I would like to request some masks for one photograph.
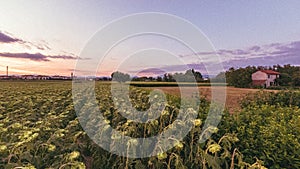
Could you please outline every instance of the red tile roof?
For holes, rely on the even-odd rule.
[[[260,70],[260,71],[270,75],[280,75],[280,73],[272,70]]]

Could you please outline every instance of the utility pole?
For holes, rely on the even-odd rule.
[[[8,78],[8,66],[6,66],[6,75]]]

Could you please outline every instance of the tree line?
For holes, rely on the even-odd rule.
[[[259,70],[271,70],[279,72],[280,74],[279,78],[275,80],[280,86],[287,87],[295,87],[300,86],[300,66],[295,66],[288,64],[283,66],[279,65],[267,66],[248,66],[244,68],[237,68],[231,67],[225,72],[221,72],[215,77],[211,79],[205,80],[204,79],[201,73],[192,69],[187,70],[185,73],[166,73],[162,76],[152,77],[145,77],[147,76],[140,77],[136,77],[130,78],[129,74],[117,71],[112,73],[111,76],[112,80],[121,82],[130,81],[142,81],[173,82],[222,82],[220,83],[226,82],[230,86],[238,87],[243,88],[249,88],[254,87],[252,84],[252,74]]]
[[[152,77],[145,77],[147,76],[139,77],[134,77],[131,79],[129,74],[117,71],[112,73],[111,76],[112,80],[114,81],[123,82],[131,80],[132,81],[149,81],[168,82],[203,82],[205,81],[201,73],[193,69],[189,69],[184,73],[179,73],[177,72],[173,74],[171,73],[166,73],[161,77],[162,76]]]
[[[276,80],[279,85],[284,87],[291,86],[291,87],[300,86],[300,67],[298,66],[293,66],[289,64],[281,66],[282,65],[266,66],[250,66],[243,68],[238,68],[236,69],[232,67],[228,71],[224,72],[222,72],[215,77],[214,81],[218,82],[219,81],[224,81],[226,77],[226,83],[230,86],[246,88],[253,87],[252,84],[252,74],[257,71],[260,70],[271,70],[279,72],[280,74],[279,78],[277,79]]]

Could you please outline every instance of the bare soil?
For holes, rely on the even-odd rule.
[[[222,96],[225,96],[222,94],[226,94],[226,98],[225,107],[230,111],[228,112],[233,113],[240,110],[240,101],[248,94],[255,93],[264,89],[257,89],[239,88],[229,87],[215,86],[217,87],[213,87],[213,91],[216,93],[214,95],[217,101],[223,101]],[[161,90],[167,93],[172,95],[181,96],[179,87],[147,87],[147,89],[156,89]],[[201,86],[197,88],[199,88],[199,92],[201,96],[203,96],[210,101],[211,101],[212,97],[212,89],[210,86]],[[182,90],[188,91],[192,91],[195,89],[188,87],[183,87]],[[263,91],[274,92],[278,92],[275,90],[265,90]],[[220,97],[217,97],[219,93]]]

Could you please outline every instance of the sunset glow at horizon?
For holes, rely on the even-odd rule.
[[[54,0],[50,1],[36,1],[30,0],[22,2],[14,0],[0,2],[0,75],[6,75],[6,66],[8,66],[10,75],[36,74],[45,75],[59,75],[70,76],[76,66],[77,58],[89,62],[90,56],[81,57],[81,53],[89,40],[104,26],[116,19],[132,14],[146,12],[158,12],[171,14],[185,19],[199,28],[208,38],[216,51],[199,51],[195,54],[189,51],[170,39],[152,36],[136,37],[121,43],[111,51],[103,63],[99,63],[99,69],[96,76],[110,76],[112,72],[118,70],[122,60],[132,55],[134,51],[146,48],[157,48],[161,47],[172,54],[188,61],[188,66],[205,73],[203,64],[210,62],[212,54],[219,54],[225,70],[231,67],[244,67],[250,65],[271,66],[275,64],[287,64],[300,65],[300,1],[295,0],[281,1],[261,1],[257,0],[245,2],[228,1],[216,2],[186,1],[182,2],[168,1],[136,1],[130,0],[125,2],[121,0],[113,1],[106,0],[102,1],[93,0],[88,2],[80,1],[75,2]],[[163,74],[162,69],[172,72],[182,72],[184,67],[168,57],[143,54],[140,58],[149,65],[140,64],[138,59],[134,59],[122,66],[122,70],[132,75],[137,74],[141,76],[154,76]],[[201,61],[196,57],[202,57]]]

